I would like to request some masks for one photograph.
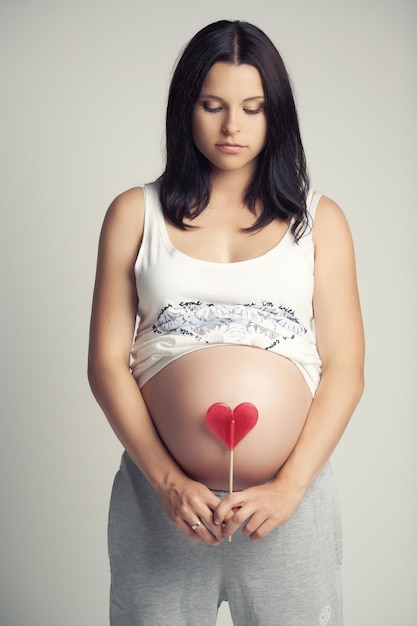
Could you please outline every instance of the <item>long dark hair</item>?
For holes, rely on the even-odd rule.
[[[207,73],[216,62],[253,65],[260,72],[265,96],[265,110],[267,122],[267,136],[266,145],[258,157],[255,174],[245,191],[244,201],[251,211],[255,212],[256,202],[261,205],[261,213],[253,226],[249,230],[256,230],[266,225],[276,218],[289,222],[293,218],[292,232],[297,240],[303,234],[306,224],[306,199],[309,183],[305,156],[300,135],[297,113],[289,77],[282,59],[274,45],[261,29],[246,22],[222,20],[205,27],[194,36],[185,48],[178,62],[171,81],[168,99],[166,119],[166,168],[160,179],[160,198],[165,216],[173,223],[184,229],[183,219],[196,217],[207,207],[210,197],[210,164],[194,145],[192,137],[192,121],[193,111]]]

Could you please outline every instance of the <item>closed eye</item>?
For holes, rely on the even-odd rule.
[[[218,113],[223,110],[224,107],[219,105],[214,106],[210,106],[210,104],[203,102],[201,105],[204,111],[208,112],[213,114]],[[264,110],[264,106],[262,105],[256,108],[243,108],[243,110],[246,114],[251,115],[256,115],[262,113]]]
[[[264,107],[263,106],[256,109],[244,109],[245,113],[246,113],[249,115],[254,115],[259,114],[264,111]]]
[[[203,104],[202,106],[205,111],[211,113],[217,113],[222,110],[222,107],[219,106],[215,107],[211,107],[206,104]]]

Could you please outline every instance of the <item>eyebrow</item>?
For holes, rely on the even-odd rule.
[[[209,98],[223,102],[225,102],[226,101],[222,98],[218,96],[211,94],[200,94],[199,98]],[[243,102],[247,102],[257,100],[265,100],[265,98],[262,94],[262,96],[255,96],[244,99]]]

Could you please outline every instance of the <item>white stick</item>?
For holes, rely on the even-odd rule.
[[[229,461],[229,493],[231,494],[233,491],[233,476],[234,456],[234,450],[232,449],[230,450]],[[232,541],[232,537],[230,534],[228,537],[228,541],[230,542]]]
[[[230,450],[229,463],[229,493],[231,494],[233,491],[233,466],[234,454],[234,450]]]

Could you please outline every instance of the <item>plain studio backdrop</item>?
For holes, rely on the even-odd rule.
[[[229,0],[158,2],[85,0],[0,0],[1,91],[1,365],[1,575],[0,622],[2,626],[107,626],[109,577],[106,542],[107,509],[111,485],[122,450],[90,392],[86,377],[88,327],[99,231],[106,207],[121,190],[156,179],[163,166],[164,113],[169,79],[180,49],[199,28],[220,18],[250,20],[265,30],[278,46],[292,76],[313,187],[335,199],[346,212],[354,236],[367,341],[366,392],[332,461],[341,493],[344,522],[344,589],[346,626],[415,626],[417,622],[416,408],[414,403],[416,332],[416,111],[417,6],[415,0],[259,0]],[[218,626],[232,624],[226,604],[219,612]]]

